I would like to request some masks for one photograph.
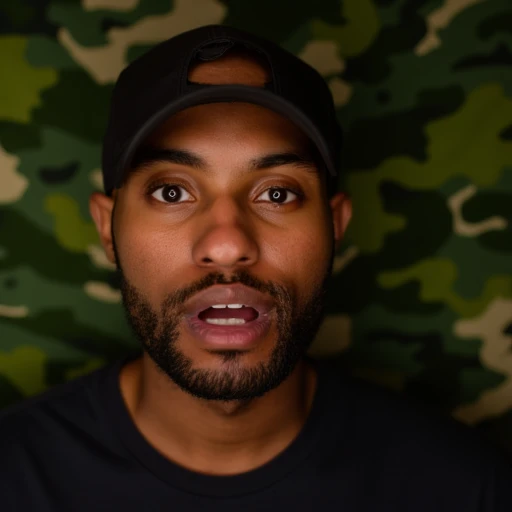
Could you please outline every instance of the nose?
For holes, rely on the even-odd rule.
[[[237,203],[230,197],[223,196],[212,203],[211,207],[205,214],[202,220],[203,224],[200,237],[196,242],[193,249],[193,259],[198,266],[211,269],[220,268],[227,270],[242,266],[245,267],[253,265],[257,262],[259,255],[259,250],[249,223],[244,217],[244,213]]]

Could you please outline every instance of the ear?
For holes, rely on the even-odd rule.
[[[94,192],[89,199],[89,211],[95,223],[100,239],[102,245],[108,259],[111,263],[116,263],[116,261],[111,233],[112,212],[114,205],[114,199],[100,192]]]
[[[330,203],[334,228],[335,248],[338,249],[344,236],[352,215],[352,202],[347,193],[340,192],[331,197]]]

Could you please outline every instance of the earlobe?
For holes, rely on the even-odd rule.
[[[334,226],[334,233],[335,243],[339,244],[342,240],[352,216],[352,203],[350,198],[347,193],[339,192],[330,200],[330,204],[332,212],[332,218]]]
[[[98,192],[94,192],[89,199],[89,211],[95,223],[100,239],[102,245],[108,259],[111,263],[116,263],[111,232],[112,212],[114,205],[114,199]]]

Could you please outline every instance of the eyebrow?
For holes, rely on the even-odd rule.
[[[132,172],[140,172],[154,164],[159,163],[172,163],[187,166],[199,170],[207,170],[208,166],[207,162],[200,156],[192,152],[185,150],[170,148],[166,148],[145,147],[138,150],[132,161],[131,168]],[[268,154],[251,160],[248,167],[248,171],[258,171],[286,165],[293,165],[315,174],[319,173],[317,163],[313,157],[293,151],[287,151]]]

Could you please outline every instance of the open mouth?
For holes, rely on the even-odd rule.
[[[220,304],[218,305],[213,305],[199,313],[198,318],[204,322],[209,324],[223,326],[237,326],[246,324],[256,320],[259,316],[259,312],[255,309],[249,306],[241,304]]]
[[[250,350],[265,340],[269,333],[274,319],[274,301],[269,297],[253,289],[245,287],[237,283],[233,285],[219,286],[214,286],[196,295],[187,303],[185,316],[187,328],[189,332],[202,348],[211,349],[237,349]]]
[[[262,341],[269,332],[271,325],[271,318],[270,311],[261,312],[252,307],[241,304],[231,304],[227,305],[214,305],[202,310],[193,317],[189,317],[188,325],[195,338],[204,346],[216,349],[250,349]]]

